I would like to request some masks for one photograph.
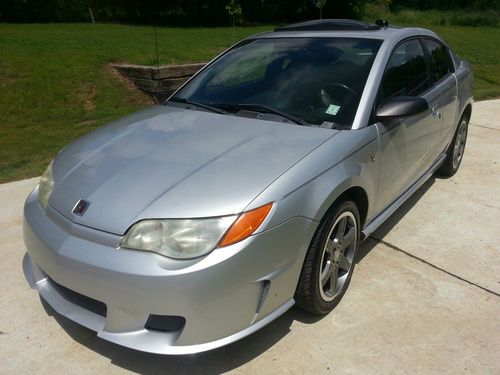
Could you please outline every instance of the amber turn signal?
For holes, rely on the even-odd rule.
[[[245,239],[251,235],[263,222],[271,210],[273,203],[269,203],[258,208],[242,213],[229,229],[219,243],[219,247],[223,247],[228,246]]]

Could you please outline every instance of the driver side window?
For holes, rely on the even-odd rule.
[[[379,103],[380,103],[394,96],[418,96],[431,86],[426,65],[424,52],[420,43],[416,38],[402,43],[394,50],[389,60],[382,82]]]

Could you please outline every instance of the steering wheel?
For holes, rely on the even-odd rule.
[[[332,104],[337,105],[341,107],[345,107],[356,97],[356,93],[353,89],[342,83],[333,83],[323,86],[320,90],[319,94],[322,104],[328,107]]]

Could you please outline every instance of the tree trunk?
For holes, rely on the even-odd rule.
[[[232,33],[233,45],[235,42],[235,17],[233,14],[232,19]]]

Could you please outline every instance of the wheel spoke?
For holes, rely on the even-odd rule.
[[[328,261],[323,270],[321,274],[321,284],[324,286],[330,277],[331,271],[332,266],[330,261]]]
[[[330,255],[334,253],[333,252],[337,244],[334,240],[330,239],[328,239],[326,244],[325,247],[325,252]]]
[[[347,223],[347,217],[343,217],[338,224],[338,228],[336,233],[335,238],[339,240],[343,238],[345,231]]]
[[[330,278],[330,281],[329,288],[332,296],[335,295],[336,291],[337,284],[338,278],[338,267],[334,265],[333,265],[331,269],[332,270]]]
[[[339,268],[347,272],[348,272],[351,266],[351,262],[349,261],[345,255],[346,254],[341,254],[339,257],[338,261],[339,263]]]
[[[344,249],[348,248],[352,243],[354,239],[354,232],[355,232],[353,227],[350,227],[348,231],[345,235],[342,240],[342,245]]]

